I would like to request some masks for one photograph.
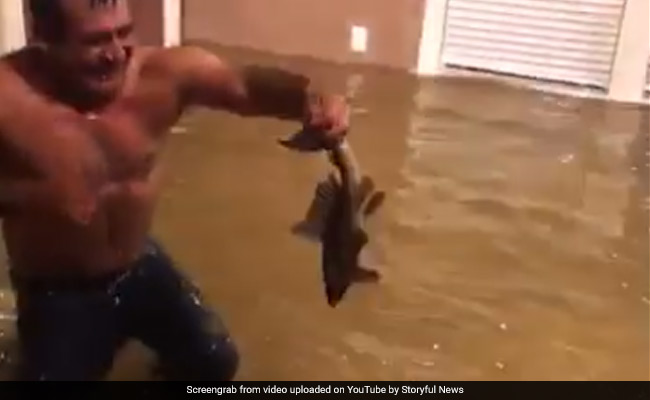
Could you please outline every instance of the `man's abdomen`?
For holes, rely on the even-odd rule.
[[[11,266],[22,273],[41,276],[82,275],[98,275],[119,269],[126,269],[141,253],[148,235],[153,211],[154,196],[150,187],[144,183],[114,185],[103,193],[99,208],[90,222],[84,225],[72,221],[59,215],[33,215],[23,214],[10,217],[4,221],[4,234]]]

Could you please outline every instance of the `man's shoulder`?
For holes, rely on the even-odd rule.
[[[38,76],[42,70],[41,60],[38,55],[38,49],[32,46],[28,46],[7,54],[0,56],[0,95],[8,94],[13,97],[21,93],[25,93],[33,89],[32,85],[33,81],[38,80]]]
[[[0,57],[0,103],[4,104],[0,112],[0,116],[10,113],[11,105],[16,105],[18,99],[27,98],[26,94],[29,93],[30,84],[28,82],[30,74],[28,72],[30,60],[29,49],[23,49],[4,55]]]
[[[199,46],[191,45],[182,45],[178,46],[158,48],[150,47],[144,47],[139,50],[139,57],[142,70],[148,72],[157,72],[173,76],[182,75],[206,63],[221,63],[221,59],[216,55],[209,51]]]
[[[28,63],[28,58],[29,49],[25,48],[0,56],[0,84],[10,83],[7,81],[16,81],[21,79],[25,75],[21,72]],[[0,86],[0,90],[2,90],[2,86]]]

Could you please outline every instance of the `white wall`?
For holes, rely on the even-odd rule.
[[[441,63],[441,55],[444,38],[444,28],[446,16],[446,12],[447,0],[426,0],[425,9],[420,42],[418,62],[416,73],[423,75],[434,75],[440,71]]]
[[[618,44],[617,52],[612,71],[612,78],[610,82],[609,97],[615,101],[636,102],[643,100],[643,90],[646,84],[646,77],[648,61],[650,54],[650,8],[648,0],[627,0],[625,11],[622,21],[622,26]]]
[[[180,44],[182,39],[181,36],[182,0],[164,0],[163,11],[163,40],[165,46],[175,46]],[[143,0],[135,0],[139,2]]]
[[[0,54],[12,51],[24,46],[26,41],[25,36],[25,32],[23,6],[22,0],[0,0]]]
[[[648,29],[648,64],[646,76],[646,91],[650,92],[650,26]],[[649,15],[649,19],[650,21],[650,17]]]

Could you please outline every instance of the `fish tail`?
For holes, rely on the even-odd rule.
[[[322,229],[321,227],[307,221],[302,221],[292,226],[291,231],[293,234],[301,237],[315,243],[319,242]]]

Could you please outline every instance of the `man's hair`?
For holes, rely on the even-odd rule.
[[[29,10],[32,17],[32,27],[34,35],[38,38],[48,41],[61,41],[65,36],[65,16],[59,0],[29,0]],[[92,8],[108,5],[115,5],[117,0],[87,0]]]

